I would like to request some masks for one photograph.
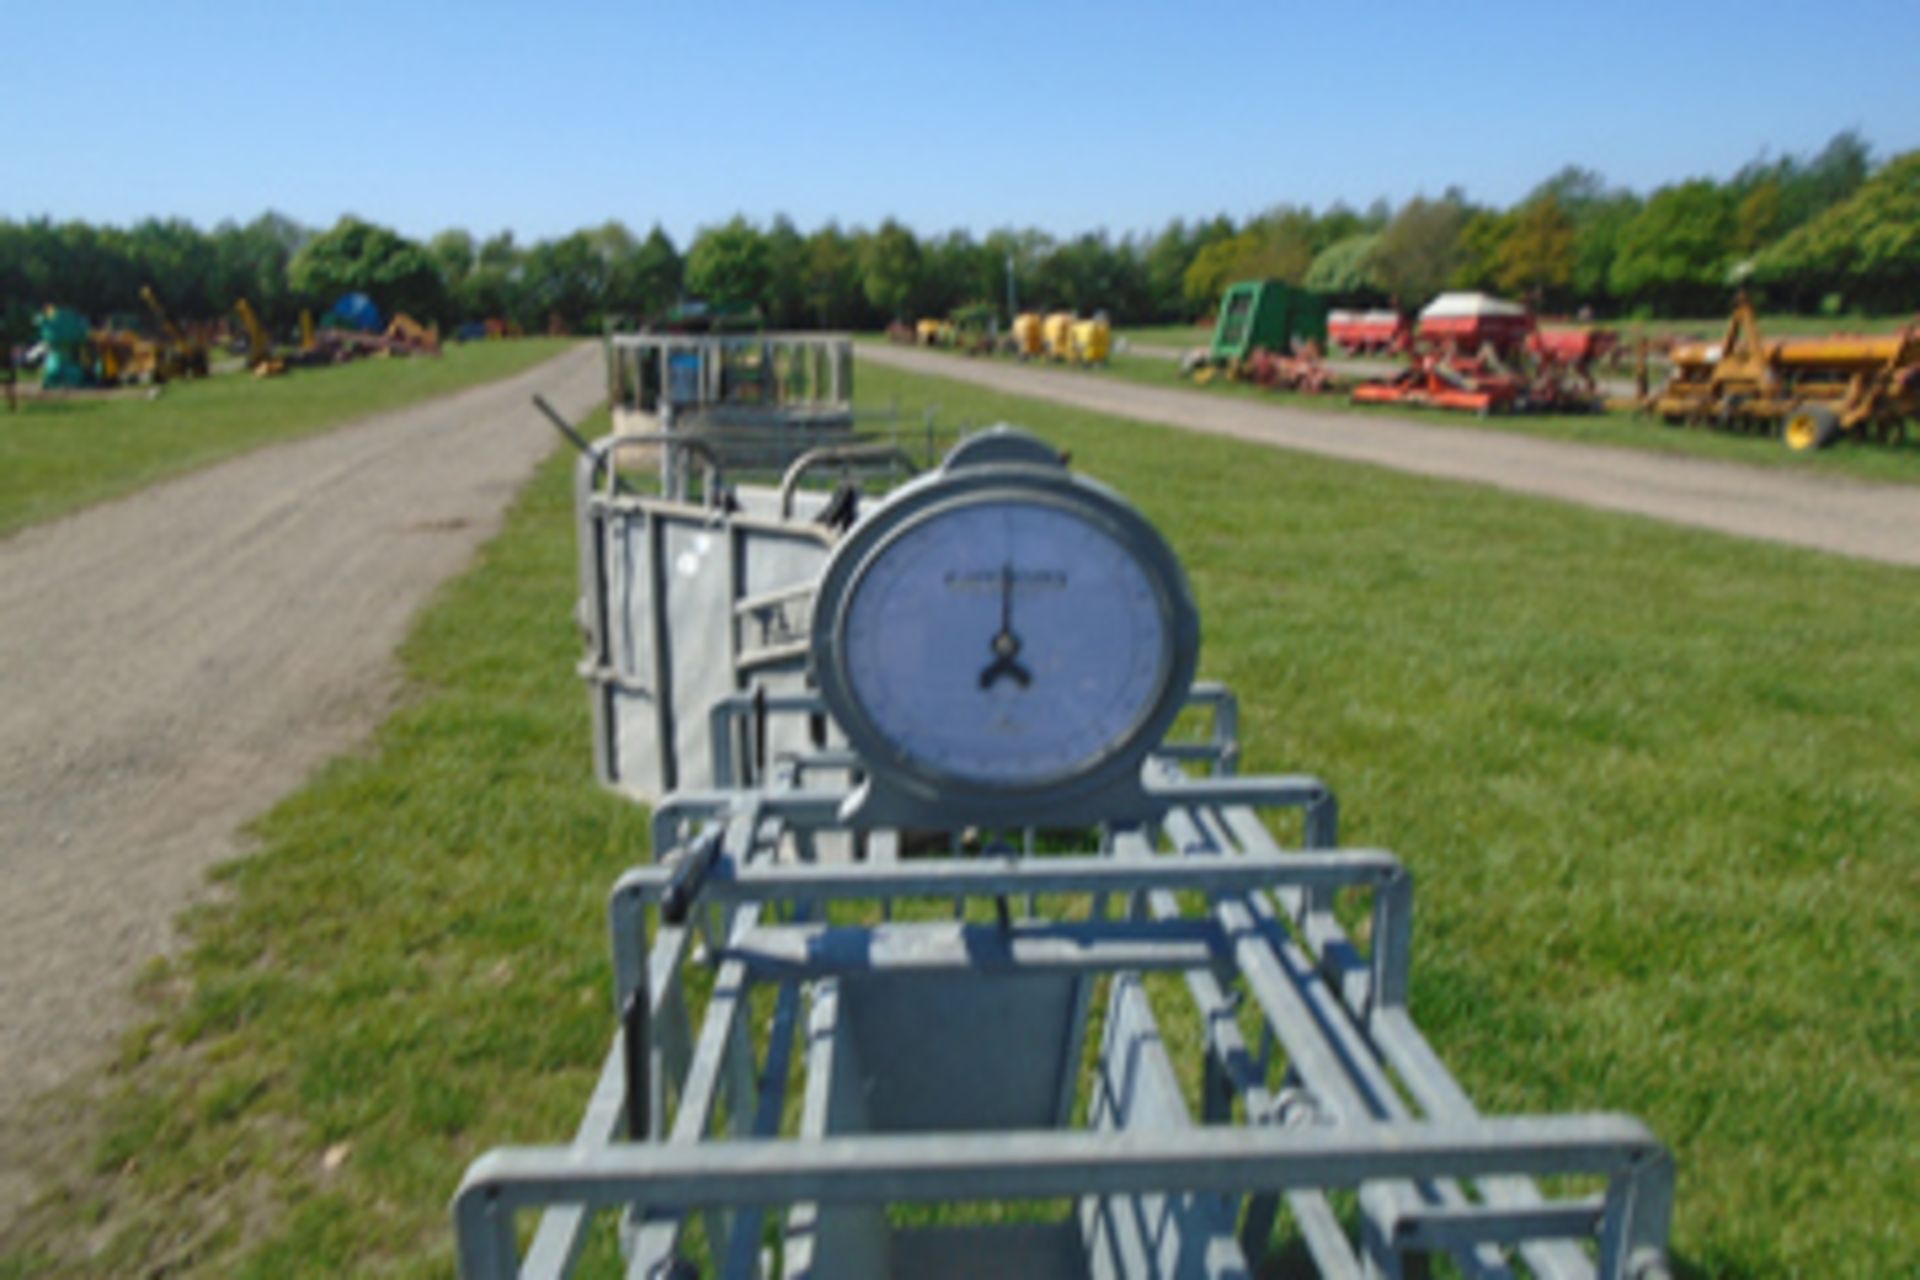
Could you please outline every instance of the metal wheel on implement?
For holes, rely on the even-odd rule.
[[[1832,411],[1820,405],[1801,405],[1792,411],[1783,424],[1782,438],[1788,448],[1796,452],[1810,452],[1828,447],[1839,435],[1838,419]]]

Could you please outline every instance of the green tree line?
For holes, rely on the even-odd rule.
[[[618,220],[523,246],[508,231],[483,239],[454,228],[420,243],[353,216],[320,232],[273,213],[203,231],[186,221],[151,219],[128,228],[0,219],[0,293],[15,318],[47,302],[72,306],[98,319],[138,310],[138,287],[149,282],[181,317],[219,316],[243,296],[276,329],[357,289],[387,309],[448,325],[497,317],[537,331],[555,317],[576,330],[641,323],[685,299],[756,304],[774,327],[871,328],[976,302],[1044,309],[1104,310],[1118,323],[1168,322],[1204,316],[1230,281],[1269,276],[1316,289],[1345,304],[1417,307],[1443,288],[1480,288],[1523,299],[1546,312],[1715,315],[1737,285],[1759,290],[1773,308],[1895,311],[1920,306],[1920,151],[1875,163],[1863,137],[1848,130],[1811,155],[1758,158],[1723,180],[1697,177],[1641,195],[1570,165],[1505,209],[1473,203],[1458,189],[1364,209],[1281,205],[1247,219],[1174,220],[1156,233],[1114,237],[1103,230],[1062,239],[1034,229],[919,235],[891,219],[871,229],[830,224],[804,233],[783,216],[763,225],[740,218],[701,229],[684,251],[657,225],[640,237]]]

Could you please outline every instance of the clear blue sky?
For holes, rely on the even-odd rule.
[[[617,217],[641,232],[657,220],[684,246],[695,228],[741,213],[761,222],[783,211],[805,231],[833,218],[850,227],[895,215],[921,233],[1032,224],[1056,233],[1155,229],[1172,217],[1245,216],[1281,202],[1396,201],[1458,182],[1477,200],[1508,204],[1564,163],[1577,162],[1638,190],[1698,174],[1724,176],[1761,152],[1811,152],[1840,128],[1859,128],[1880,157],[1920,146],[1920,4],[1907,0],[1603,3],[1139,4],[988,3],[470,4],[58,3],[26,0],[8,6],[0,111],[9,128],[0,178],[0,215],[126,223],[151,214],[184,216],[204,226],[275,209],[319,227],[350,211],[420,237],[454,224],[485,234],[509,227],[524,243]]]

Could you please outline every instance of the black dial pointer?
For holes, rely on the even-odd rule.
[[[990,649],[994,656],[993,661],[980,672],[979,681],[981,689],[990,689],[1003,676],[1013,679],[1020,688],[1027,688],[1031,682],[1031,674],[1017,659],[1023,643],[1012,629],[1013,568],[1010,562],[1001,569],[1001,622],[999,630],[990,640]]]

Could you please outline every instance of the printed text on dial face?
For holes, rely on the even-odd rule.
[[[900,534],[861,577],[845,617],[845,653],[853,694],[878,729],[910,761],[952,777],[1013,786],[1067,774],[1098,759],[1146,714],[1156,697],[1169,656],[1164,618],[1152,583],[1133,555],[1099,527],[1057,506],[1008,500],[975,502],[931,517]],[[1016,665],[1027,679],[997,678],[999,662]],[[1003,629],[1017,638],[1017,648],[1001,640]]]

